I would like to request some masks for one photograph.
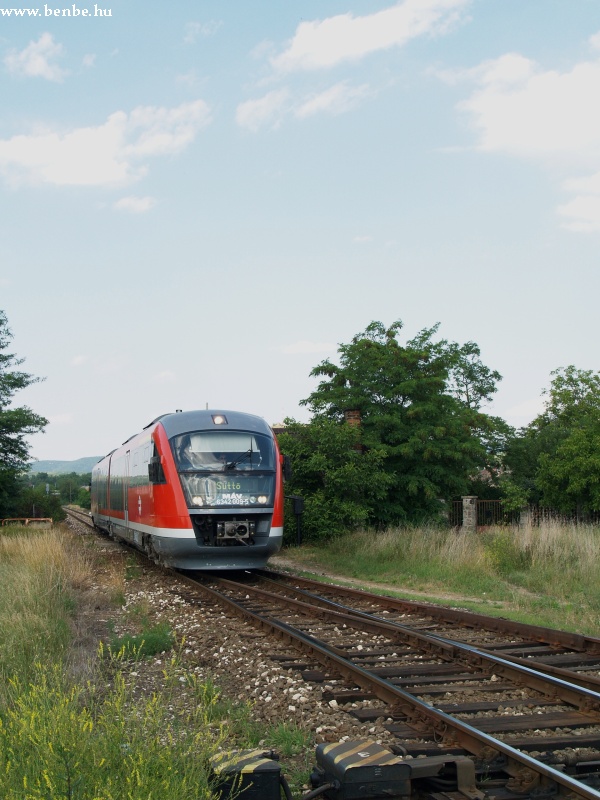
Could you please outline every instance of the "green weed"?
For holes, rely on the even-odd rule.
[[[168,625],[164,623],[148,627],[139,634],[125,634],[121,636],[113,635],[110,641],[110,652],[115,653],[122,652],[126,658],[137,659],[172,650],[174,643],[174,637]]]

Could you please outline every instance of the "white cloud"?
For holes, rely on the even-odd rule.
[[[88,361],[88,356],[82,355],[77,355],[71,359],[70,364],[71,366],[76,367],[82,366],[84,364]]]
[[[9,181],[16,183],[26,180],[36,183],[93,186],[126,184],[141,178],[147,171],[145,164],[138,164],[141,159],[180,152],[193,141],[200,130],[210,123],[210,113],[207,104],[200,99],[171,109],[162,107],[138,107],[129,113],[118,111],[110,115],[106,122],[96,127],[78,128],[68,132],[40,130],[28,135],[18,135],[6,140],[0,140],[0,170]]]
[[[300,98],[295,98],[289,89],[274,90],[260,98],[242,103],[238,106],[236,117],[237,124],[254,132],[265,126],[277,128],[286,115],[292,115],[299,119],[304,119],[323,112],[335,115],[342,114],[354,108],[365,98],[372,94],[368,85],[352,86],[346,81],[342,81],[320,92]]]
[[[365,84],[355,87],[349,86],[347,82],[343,81],[332,86],[328,89],[313,96],[299,105],[294,112],[296,117],[303,118],[322,112],[326,112],[337,115],[345,112],[353,108],[365,97],[369,94],[369,87]]]
[[[289,91],[286,89],[270,91],[260,99],[245,101],[238,106],[236,113],[236,121],[239,126],[247,128],[255,133],[262,125],[269,124],[276,126],[285,112],[285,107],[289,97]]]
[[[333,67],[343,62],[356,61],[371,53],[403,45],[415,37],[443,33],[461,17],[461,12],[474,0],[401,0],[387,9],[356,18],[351,12],[319,20],[301,23],[283,51],[268,58],[275,74],[268,80],[273,80],[293,72],[315,70]],[[277,128],[286,115],[304,119],[323,112],[336,115],[344,113],[354,108],[374,92],[368,84],[354,85],[345,80],[311,93],[285,88],[271,91],[259,98],[246,101],[237,106],[236,123],[254,132],[265,126]],[[254,52],[255,57],[265,57],[273,49],[271,42],[265,41]]]
[[[580,178],[575,178],[565,181],[563,186],[567,191],[576,192],[596,193],[600,195],[600,171],[590,175]]]
[[[197,71],[195,69],[191,69],[189,72],[177,75],[175,79],[179,84],[184,85],[190,88],[196,86],[201,82],[205,82],[198,75]]]
[[[600,231],[600,194],[594,195],[581,195],[577,196],[567,203],[558,207],[558,214],[565,219],[562,227],[577,232],[596,232]]]
[[[564,220],[562,227],[573,231],[586,233],[600,231],[600,170],[590,175],[565,181],[563,188],[567,191],[575,193],[575,197],[570,201],[558,207],[557,212]]]
[[[414,38],[428,34],[443,33],[460,18],[460,13],[472,0],[404,0],[386,9],[360,17],[354,17],[351,12],[315,21],[301,23],[284,51],[270,60],[272,65],[277,71],[286,73],[299,70],[311,70],[332,67],[344,61],[357,60],[373,52],[403,45]]]
[[[565,219],[564,227],[574,231],[600,231],[600,115],[597,108],[597,98],[600,93],[600,60],[582,62],[565,71],[544,70],[537,63],[512,52],[460,75],[477,82],[478,88],[458,107],[468,114],[478,135],[478,149],[539,161],[553,170],[591,169],[590,175],[566,180],[562,187],[569,192],[576,192],[577,196],[558,208],[558,214]]]
[[[122,198],[114,203],[114,208],[118,210],[138,214],[147,212],[155,206],[157,202],[155,198],[148,196],[143,197],[133,196],[128,196]]]
[[[295,343],[275,348],[280,352],[286,354],[303,354],[328,353],[336,350],[336,345],[329,343],[318,343],[305,340],[302,340]]]
[[[465,82],[475,82],[485,85],[509,86],[528,78],[534,71],[534,62],[517,53],[508,53],[494,60],[486,61],[473,68],[457,68],[442,70],[435,68],[429,68],[428,73],[434,75],[448,85],[455,85]]]
[[[596,99],[600,90],[600,61],[580,63],[568,72],[543,71],[534,62],[514,54],[508,54],[494,61],[488,62],[478,70],[480,88],[467,100],[460,104],[460,108],[470,114],[472,121],[480,136],[479,149],[500,152],[532,158],[563,157],[572,160],[590,157],[600,160],[600,115],[597,110]]]
[[[185,29],[184,42],[187,44],[193,44],[200,38],[207,38],[215,35],[218,30],[221,26],[223,22],[212,20],[202,23],[193,21],[186,24]]]
[[[589,38],[589,42],[592,48],[595,49],[600,49],[600,31]]]
[[[85,68],[91,68],[95,63],[96,59],[96,55],[94,54],[88,54],[83,57],[82,63]]]
[[[356,236],[352,239],[354,243],[362,244],[367,243],[372,241],[372,237],[369,235],[364,235],[360,236]]]
[[[13,50],[5,57],[4,62],[11,74],[27,77],[40,77],[50,81],[61,82],[68,73],[53,62],[63,55],[63,48],[61,44],[55,42],[51,33],[43,33],[37,41],[32,41],[21,51]]]

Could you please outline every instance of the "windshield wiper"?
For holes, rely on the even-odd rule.
[[[253,454],[252,448],[250,448],[236,460],[232,461],[228,463],[224,466],[224,471],[228,471],[233,469],[239,464],[244,461],[249,457],[251,458]]]

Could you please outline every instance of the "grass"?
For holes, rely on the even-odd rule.
[[[173,633],[165,623],[149,626],[137,634],[125,634],[121,636],[113,634],[110,641],[109,652],[114,653],[122,653],[125,658],[138,659],[171,650],[175,643]]]
[[[0,703],[7,679],[16,674],[26,679],[36,661],[57,660],[62,656],[70,640],[69,621],[74,601],[72,591],[75,587],[81,586],[89,579],[89,568],[84,559],[77,556],[67,544],[62,542],[57,529],[32,531],[28,529],[26,535],[11,529],[6,536],[4,528],[0,537],[0,633]]]
[[[116,672],[110,692],[99,703],[91,687],[71,686],[65,683],[62,672],[56,663],[52,668],[37,662],[34,673],[26,685],[17,678],[11,679],[9,703],[2,714],[0,732],[0,788],[2,797],[8,800],[42,798],[101,798],[111,800],[125,797],[138,800],[153,797],[209,798],[213,796],[204,762],[220,739],[218,731],[207,737],[207,708],[197,703],[191,711],[192,719],[173,718],[169,710],[169,698],[158,694],[133,703],[121,671]]]
[[[0,535],[0,704],[0,796],[5,800],[147,800],[158,798],[205,800],[216,797],[207,764],[220,747],[281,747],[282,754],[300,755],[301,768],[292,785],[300,786],[306,778],[309,734],[286,722],[266,726],[255,723],[250,703],[235,703],[221,697],[218,687],[210,678],[201,680],[186,667],[181,648],[166,625],[153,625],[143,600],[120,610],[124,626],[139,629],[139,634],[114,634],[108,646],[102,645],[90,679],[78,682],[67,667],[71,642],[72,619],[79,598],[78,589],[92,589],[96,581],[93,558],[64,528],[34,531],[14,528]],[[150,652],[165,652],[151,691],[134,680]],[[136,573],[130,562],[119,566],[123,574],[114,586],[124,586]]]
[[[289,553],[308,568],[317,568],[365,582],[376,582],[401,593],[408,591],[432,602],[454,603],[483,613],[500,614],[532,623],[600,636],[600,528],[596,526],[546,524],[539,527],[494,527],[477,534],[437,528],[399,528],[382,532],[358,532],[319,546],[295,548]]]

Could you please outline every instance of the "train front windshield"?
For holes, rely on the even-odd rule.
[[[274,502],[275,480],[275,451],[273,441],[267,436],[247,432],[219,430],[187,433],[171,439],[171,445],[188,506],[192,508],[263,507],[272,507]]]

